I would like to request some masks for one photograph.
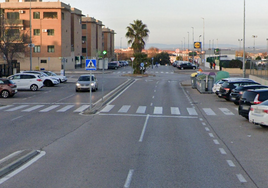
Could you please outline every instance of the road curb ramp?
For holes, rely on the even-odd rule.
[[[24,164],[39,154],[40,154],[40,151],[34,150],[22,150],[13,153],[6,157],[0,160],[0,178],[1,178],[6,175],[10,173]]]

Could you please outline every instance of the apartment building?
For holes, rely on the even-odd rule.
[[[116,60],[114,50],[114,36],[116,33],[115,34],[114,30],[104,27],[103,26],[102,30],[104,41],[104,48],[103,48],[107,53],[107,58],[110,60],[108,61],[112,60]]]
[[[26,33],[31,40],[33,45],[27,49],[25,53],[21,54],[16,59],[20,64],[20,70],[38,69],[38,70],[42,69],[55,71],[59,71],[63,69],[70,70],[81,67],[85,64],[86,57],[91,58],[98,58],[99,54],[101,54],[107,44],[105,44],[104,35],[102,28],[103,25],[101,21],[88,17],[84,17],[81,11],[66,4],[60,1],[42,2],[42,0],[4,0],[6,1],[0,4],[3,19],[12,19],[19,23],[17,26],[19,31]],[[109,45],[114,45],[114,42],[109,41]],[[0,63],[5,61],[0,58]],[[113,49],[113,46],[108,48]],[[29,52],[32,48],[32,53]],[[110,55],[114,53],[109,53]]]

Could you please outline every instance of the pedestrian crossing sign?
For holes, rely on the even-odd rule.
[[[86,59],[86,65],[85,69],[88,70],[96,70],[96,59]]]

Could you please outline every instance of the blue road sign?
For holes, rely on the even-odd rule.
[[[144,67],[144,63],[141,63],[140,66],[143,67]]]
[[[85,69],[88,70],[96,70],[97,69],[96,66],[96,59],[86,59],[86,65]]]

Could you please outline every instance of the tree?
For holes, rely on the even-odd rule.
[[[133,64],[134,62],[133,66],[134,72],[132,73],[137,74],[141,74],[143,71],[140,70],[140,63],[144,63],[145,68],[146,68],[148,64],[145,63],[148,61],[147,54],[143,53],[135,53],[134,56],[135,58]]]
[[[6,61],[8,66],[8,74],[12,74],[12,62],[16,56],[18,58],[20,53],[25,53],[27,48],[27,46],[29,39],[28,35],[23,31],[21,31],[21,26],[19,26],[21,20],[15,19],[4,19],[4,18],[3,14],[1,17],[0,38],[0,52],[2,53],[3,57]]]
[[[146,24],[142,24],[144,23],[140,20],[134,20],[134,23],[132,23],[125,29],[127,29],[126,38],[128,38],[128,44],[131,44],[131,48],[134,50],[134,54],[137,53],[141,53],[145,46],[145,39],[148,38],[149,34],[148,36],[149,31]]]
[[[170,64],[170,58],[168,53],[166,52],[162,52],[158,54],[154,57],[154,62],[157,63],[161,64],[162,65]]]

